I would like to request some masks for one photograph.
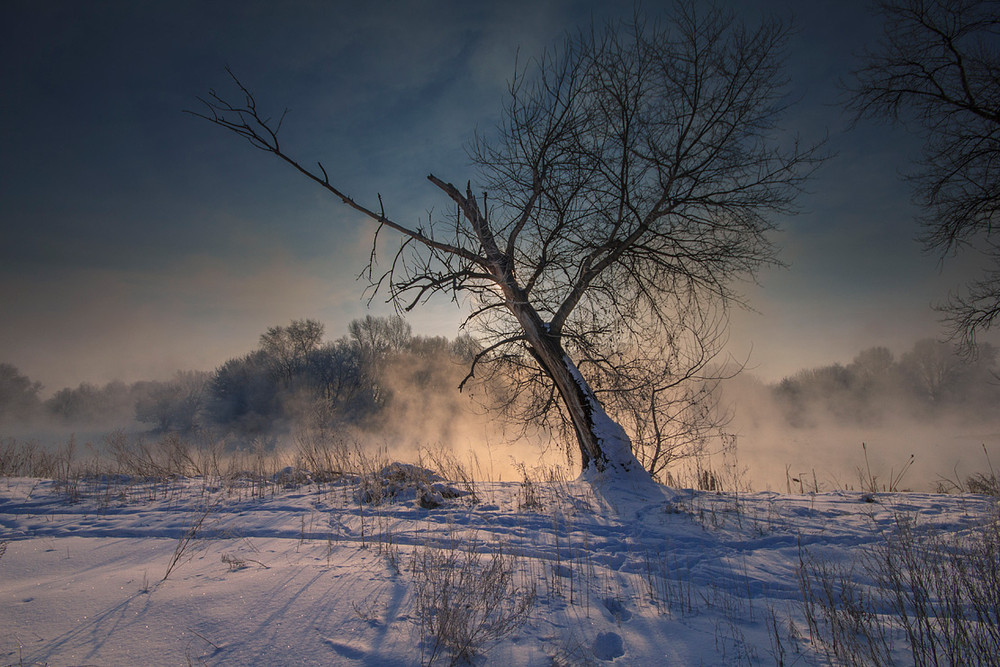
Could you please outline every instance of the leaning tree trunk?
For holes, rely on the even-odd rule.
[[[583,476],[604,476],[630,480],[637,483],[650,482],[651,478],[633,454],[630,440],[622,427],[609,417],[593,391],[562,347],[559,335],[552,332],[529,301],[528,295],[515,278],[513,254],[500,249],[486,216],[479,208],[469,184],[465,197],[452,185],[430,175],[429,180],[446,192],[459,206],[479,240],[491,278],[503,293],[505,305],[518,321],[530,350],[543,372],[551,378],[573,425],[581,454]]]
[[[518,319],[528,343],[530,351],[543,371],[553,382],[572,423],[581,454],[583,474],[622,475],[648,480],[649,476],[632,452],[631,441],[621,426],[608,416],[593,390],[564,350],[558,337],[551,334],[547,326],[520,293],[507,300],[508,307]],[[521,292],[515,287],[512,292]]]

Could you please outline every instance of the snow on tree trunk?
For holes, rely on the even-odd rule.
[[[582,477],[587,478],[611,475],[648,483],[650,477],[633,453],[631,440],[622,427],[608,415],[587,382],[571,359],[564,353],[562,362],[572,378],[580,397],[584,415],[584,429],[578,429],[578,437],[581,430],[597,452],[583,466]]]
[[[592,388],[563,349],[559,339],[551,334],[534,309],[522,299],[508,299],[508,306],[520,323],[532,353],[541,367],[554,383],[574,428],[582,459],[582,470],[580,478],[590,481],[614,481],[637,487],[652,484],[651,478],[633,454],[630,439],[622,427],[607,414]]]

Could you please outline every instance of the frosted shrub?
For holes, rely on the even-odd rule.
[[[468,495],[468,491],[463,491],[445,483],[441,476],[430,470],[416,465],[393,462],[376,471],[363,475],[360,482],[359,498],[362,503],[377,505],[386,502],[403,501],[416,499],[423,508],[430,509],[443,505],[445,499]]]

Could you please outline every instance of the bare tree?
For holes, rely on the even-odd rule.
[[[412,328],[399,314],[386,318],[374,317],[368,314],[364,319],[355,320],[350,323],[348,329],[351,340],[359,347],[365,360],[372,363],[379,361],[388,354],[399,352],[405,348],[412,339]]]
[[[29,377],[21,374],[15,366],[7,363],[0,363],[0,423],[19,421],[27,421],[37,416],[41,408],[42,403],[38,396],[42,388],[40,383],[31,381]]]
[[[375,317],[368,315],[363,319],[351,321],[348,328],[350,339],[359,354],[365,382],[371,390],[374,402],[379,405],[384,405],[389,401],[392,392],[386,381],[386,373],[390,358],[403,350],[412,339],[412,327],[398,314],[387,318]]]
[[[287,384],[291,384],[292,380],[296,373],[304,367],[310,353],[321,345],[325,325],[315,320],[294,320],[287,326],[271,326],[260,338],[260,347],[274,367],[275,375]]]
[[[717,8],[702,14],[682,3],[664,24],[637,19],[569,36],[560,47],[517,70],[497,130],[477,139],[469,150],[478,168],[478,191],[469,182],[464,190],[432,174],[428,178],[453,204],[456,214],[412,226],[386,214],[380,195],[376,206],[361,205],[331,183],[322,164],[311,170],[288,154],[277,138],[281,123],[261,113],[251,92],[236,79],[241,96],[234,103],[212,92],[198,115],[247,139],[254,147],[276,155],[350,207],[402,236],[402,243],[385,273],[374,271],[374,249],[368,277],[401,308],[410,309],[437,292],[467,299],[473,309],[468,318],[485,338],[473,362],[470,376],[487,361],[502,361],[511,377],[539,399],[539,416],[556,409],[573,428],[584,472],[645,475],[623,427],[609,417],[598,395],[601,388],[628,387],[631,370],[671,369],[663,351],[683,359],[681,341],[689,331],[697,335],[731,304],[741,302],[736,284],[776,258],[769,236],[773,214],[791,213],[801,184],[820,158],[816,149],[779,136],[776,124],[785,108],[780,61],[788,29],[772,21],[751,30]]]
[[[914,387],[922,396],[932,403],[939,402],[952,385],[958,380],[965,366],[953,347],[947,343],[931,339],[922,339],[915,344],[912,350],[901,357],[900,364],[906,374],[910,377]]]
[[[1000,3],[995,0],[886,0],[877,4],[884,21],[884,33],[878,47],[865,53],[865,65],[854,73],[849,106],[860,117],[884,117],[922,135],[925,150],[910,178],[918,201],[924,209],[922,241],[926,248],[944,258],[964,246],[973,246],[988,257],[989,265],[981,279],[969,283],[944,306],[953,335],[967,352],[975,349],[976,333],[989,328],[1000,313],[1000,246],[996,233],[1000,203]]]

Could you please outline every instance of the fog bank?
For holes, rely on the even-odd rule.
[[[996,349],[984,344],[977,359],[970,360],[957,356],[949,345],[923,339],[897,357],[886,348],[873,348],[860,352],[851,363],[805,369],[776,383],[765,383],[746,373],[724,384],[723,400],[734,414],[728,430],[737,436],[739,458],[755,488],[782,491],[856,489],[871,487],[922,490],[936,490],[939,482],[962,481],[975,472],[990,472],[987,454],[1000,464],[1000,383],[997,379]]]

